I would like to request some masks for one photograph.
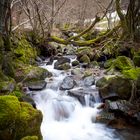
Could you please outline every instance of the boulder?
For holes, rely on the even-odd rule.
[[[78,66],[79,65],[79,61],[77,60],[76,60],[72,62],[72,66]]]
[[[71,68],[70,64],[69,63],[65,63],[63,64],[62,64],[55,68],[55,69],[62,70],[67,70]]]
[[[83,81],[85,86],[93,86],[91,85],[95,84],[95,77],[93,76],[88,76],[84,78]]]
[[[40,128],[42,120],[42,116],[41,112],[33,108],[30,104],[23,102],[19,102],[17,98],[13,96],[9,96],[9,95],[7,96],[0,96],[0,134],[0,139],[3,140],[19,140],[24,137],[27,136],[34,135],[38,137],[38,140],[41,140],[42,138],[40,130]]]
[[[70,64],[70,59],[65,57],[62,57],[58,58],[59,59],[55,62],[54,66],[54,69],[63,70],[65,70],[70,69],[70,65],[69,62]]]
[[[46,87],[47,83],[43,80],[38,80],[40,81],[30,81],[26,83],[26,85],[29,89],[30,90],[35,91],[42,90]]]
[[[94,106],[95,100],[94,93],[93,89],[88,89],[84,88],[86,89],[80,88],[82,89],[73,89],[68,91],[68,95],[74,97],[79,100],[79,102],[83,105],[87,105],[87,101],[89,106]],[[86,96],[88,98],[86,101]]]
[[[116,99],[115,100],[119,98],[124,99],[129,99],[131,95],[132,85],[131,79],[130,81],[129,79],[122,77],[124,76],[117,76],[113,75],[111,76],[105,76],[100,79],[96,82],[96,86],[99,88],[99,92],[102,99],[104,100],[109,99],[114,99],[112,100]]]
[[[90,61],[90,58],[85,54],[79,58],[79,61],[82,63],[88,63],[89,65]]]
[[[51,72],[50,72],[47,70],[39,67],[33,66],[27,66],[23,67],[24,66],[20,67],[16,70],[15,79],[17,82],[21,82],[22,80],[22,82],[33,81],[43,80],[48,77],[51,77],[52,76]]]
[[[82,69],[80,68],[74,68],[76,69],[72,69],[71,72],[72,75],[80,75],[84,73]]]
[[[68,77],[70,76],[66,77],[63,79],[63,81],[60,86],[60,90],[67,90],[71,89],[75,86],[76,82],[71,78],[73,77]]]

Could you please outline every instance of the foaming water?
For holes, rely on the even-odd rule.
[[[52,65],[48,66],[43,66],[41,67],[46,68],[49,70],[53,73],[53,77],[51,83],[46,88],[46,89],[37,93],[33,97],[36,103],[38,109],[42,111],[43,117],[43,121],[41,127],[41,131],[43,136],[43,140],[119,140],[119,138],[116,138],[115,133],[114,135],[114,130],[108,128],[104,125],[96,123],[95,122],[98,111],[97,107],[99,104],[97,101],[94,105],[94,107],[90,107],[89,104],[90,97],[87,94],[85,97],[86,106],[82,106],[78,100],[65,94],[65,92],[59,90],[59,85],[67,74],[68,73],[62,73],[64,72],[58,70],[54,70],[53,68],[54,62]],[[55,83],[57,87],[58,88],[53,88]]]

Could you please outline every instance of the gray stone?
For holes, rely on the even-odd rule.
[[[26,84],[30,90],[35,91],[39,90],[43,90],[46,86],[47,83],[45,81],[41,80],[39,81],[33,81],[26,83]]]
[[[72,89],[75,85],[76,82],[71,78],[73,77],[66,77],[65,79],[64,77],[62,84],[60,86],[60,90],[67,90]]]

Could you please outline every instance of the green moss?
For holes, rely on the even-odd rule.
[[[104,67],[105,69],[111,67],[112,63],[113,65],[114,59],[110,59],[108,60],[104,63]]]
[[[79,65],[79,61],[76,60],[72,62],[72,66],[76,66]]]
[[[58,66],[59,71],[60,70],[67,70],[71,68],[69,63],[65,63]]]
[[[90,59],[91,61],[93,58],[93,52],[92,48],[85,46],[87,47],[81,47],[77,49],[76,53],[78,58],[79,58],[86,54]]]
[[[80,58],[80,62],[85,63],[90,63],[90,59],[89,58],[86,54],[84,55]]]
[[[0,81],[0,92],[4,93],[8,92],[12,92],[15,88],[15,83],[14,79],[10,79],[7,81]]]
[[[140,56],[135,56],[133,57],[133,61],[135,65],[135,66],[140,67]]]
[[[31,135],[35,135],[38,136],[39,140],[42,139],[40,129],[40,125],[42,121],[42,116],[41,112],[33,108],[30,104],[23,102],[21,102],[21,104],[20,119],[18,123],[19,123],[19,126],[16,132],[16,139],[18,140],[23,137]]]
[[[16,97],[12,96],[0,96],[0,130],[9,129],[12,127],[13,127],[13,129],[17,126],[15,126],[16,124],[16,120],[19,119],[19,115],[20,111],[21,108],[20,103]]]
[[[114,62],[113,64],[116,69],[121,70],[127,70],[133,68],[134,66],[130,58],[124,56],[121,56],[117,57],[117,58]]]
[[[117,72],[122,72],[124,70],[128,70],[132,68],[134,68],[134,66],[132,60],[130,58],[123,56],[119,56],[114,60],[112,60],[114,61],[109,63],[110,67],[107,69],[105,73],[108,74],[115,74]]]
[[[13,50],[16,56],[20,58],[17,58],[27,64],[33,64],[34,62],[35,57],[36,59],[37,54],[36,49],[32,47],[30,43],[25,39],[24,38],[22,39],[18,42],[18,47]]]
[[[126,70],[125,70],[122,72],[125,77],[129,79],[136,80],[139,78],[140,74],[140,68],[132,68],[134,69]]]
[[[12,92],[8,95],[10,95],[15,96],[20,99],[23,95],[24,94],[20,91],[16,90]]]
[[[22,102],[20,103],[16,97],[14,96],[6,95],[8,96],[0,96],[0,138],[3,140],[19,140],[24,137],[27,136],[38,136],[38,139],[41,140],[42,138],[40,131],[40,127],[42,119],[42,115],[41,112],[33,108],[30,104]]]
[[[38,140],[38,137],[36,136],[27,136],[21,139],[22,140]]]

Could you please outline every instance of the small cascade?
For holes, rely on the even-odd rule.
[[[100,103],[100,99],[99,96],[98,91],[95,86],[91,86],[87,91],[87,93],[84,97],[85,101],[85,105],[83,106],[76,97],[70,96],[65,93],[67,93],[66,91],[62,91],[59,89],[60,85],[65,77],[70,73],[69,71],[65,72],[58,70],[56,70],[52,67],[54,67],[54,61],[52,65],[46,65],[40,66],[47,69],[52,72],[53,76],[49,82],[49,79],[45,79],[48,83],[46,89],[43,90],[39,92],[34,93],[34,94],[33,98],[35,102],[38,109],[42,111],[43,117],[43,121],[41,127],[41,131],[43,136],[43,140],[120,140],[115,136],[114,131],[114,130],[108,128],[104,125],[96,123],[95,124],[96,118],[96,116],[99,111],[97,108]],[[75,87],[75,89],[79,89],[82,87]]]

